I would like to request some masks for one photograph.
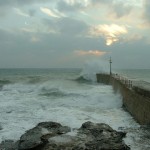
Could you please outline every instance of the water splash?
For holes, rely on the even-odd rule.
[[[86,62],[81,73],[81,75],[84,79],[89,80],[95,82],[96,80],[96,74],[99,73],[108,73],[108,66],[107,62],[98,60],[93,60],[95,61],[90,61]]]

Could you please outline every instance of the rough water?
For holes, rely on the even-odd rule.
[[[72,129],[80,127],[83,122],[90,121],[97,123],[106,123],[116,130],[127,131],[127,137],[124,139],[127,145],[130,145],[131,149],[136,150],[146,150],[150,149],[150,129],[147,127],[142,127],[133,119],[131,115],[122,108],[122,98],[119,93],[115,94],[111,86],[95,83],[95,75],[89,71],[82,71],[79,69],[1,69],[0,72],[0,141],[7,139],[13,139],[17,140],[25,131],[33,127],[40,122],[45,121],[52,121],[59,122],[64,125],[72,127]]]
[[[118,73],[122,76],[126,76],[125,77],[129,78],[134,81],[140,81],[149,82],[150,84],[150,69],[125,69],[123,70],[116,70],[114,71]]]

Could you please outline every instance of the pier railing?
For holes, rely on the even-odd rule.
[[[127,78],[117,74],[112,74],[111,76],[123,84],[128,88],[132,89],[133,85],[133,81],[132,81]]]

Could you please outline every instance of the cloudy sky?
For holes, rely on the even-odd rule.
[[[41,68],[82,67],[86,61],[101,60],[108,61],[111,55],[115,68],[150,68],[150,0],[0,0],[0,68],[34,68],[36,67]]]

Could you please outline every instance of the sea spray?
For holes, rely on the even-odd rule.
[[[89,80],[95,82],[96,80],[96,73],[108,73],[108,66],[107,62],[98,60],[92,60],[94,61],[90,61],[86,62],[81,73],[81,75],[84,79]]]
[[[3,89],[0,92],[0,125],[2,129],[0,131],[0,141],[10,139],[14,139],[18,140],[25,131],[30,129],[40,122],[46,121],[50,121],[59,122],[63,125],[70,126],[72,129],[79,128],[83,122],[90,121],[97,123],[106,123],[118,131],[118,128],[127,131],[127,143],[131,144],[131,149],[136,150],[140,149],[145,150],[147,148],[145,143],[150,144],[149,138],[144,138],[144,142],[142,139],[145,135],[145,131],[141,134],[139,126],[129,114],[123,110],[120,95],[114,93],[113,88],[108,85],[98,84],[87,82],[82,83],[75,80],[80,74],[80,70],[73,70],[73,69],[69,71],[65,70],[42,70],[42,75],[40,70],[26,70],[26,75],[24,72],[17,77],[18,71],[14,69],[14,74],[11,70],[6,71],[9,73],[9,77],[5,76],[5,80],[9,80],[13,75],[13,83],[4,85]],[[95,62],[88,62],[85,66],[82,72],[86,72],[89,76],[91,71],[93,73],[101,72],[105,72],[105,66]],[[28,82],[29,76],[36,77],[40,78],[40,82]],[[104,69],[101,69],[101,66],[103,66]],[[107,68],[109,69],[109,63]]]

